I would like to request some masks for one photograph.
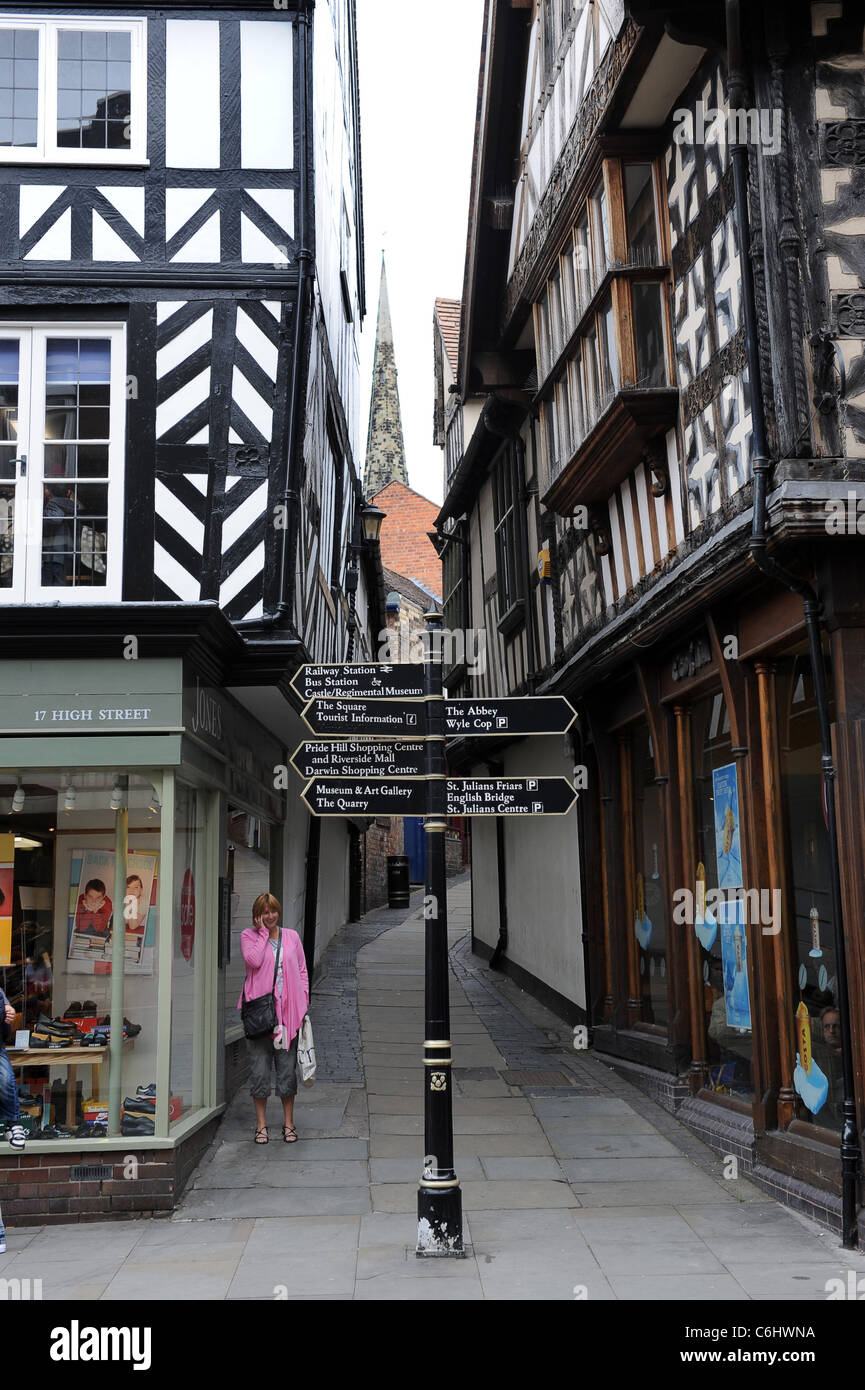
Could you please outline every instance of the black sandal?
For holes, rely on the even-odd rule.
[[[285,1143],[293,1143],[298,1141],[298,1137],[296,1129],[292,1126],[283,1125],[283,1139]]]
[[[259,1129],[256,1129],[254,1135],[254,1142],[258,1145],[263,1145],[269,1143],[269,1137],[267,1132],[267,1128],[266,1126]],[[259,1138],[262,1134],[265,1138]]]

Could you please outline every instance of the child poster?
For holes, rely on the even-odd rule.
[[[715,831],[715,845],[718,885],[722,889],[743,887],[737,777],[736,764],[729,764],[712,770]]]
[[[741,898],[719,904],[720,936],[725,1013],[727,1026],[733,1029],[751,1031],[751,1019],[747,961],[746,904]]]
[[[122,903],[114,903],[114,851],[89,849],[72,849],[71,859],[67,951],[67,969],[70,974],[111,974],[114,926],[123,921],[125,940],[125,974],[151,975],[154,969],[156,895],[158,855],[132,852],[127,855],[126,891]]]

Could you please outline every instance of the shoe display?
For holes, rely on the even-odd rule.
[[[36,1130],[32,1137],[38,1140],[43,1140],[63,1138],[67,1136],[53,1126],[49,1125]]]
[[[66,1009],[63,1016],[64,1020],[72,1019],[83,1016],[83,1010],[80,1002],[74,1000]]]
[[[6,1238],[5,1231],[1,1225],[0,1228],[0,1255],[5,1254],[6,1252]]]
[[[151,1136],[155,1134],[155,1122],[152,1118],[130,1115],[123,1118],[121,1122],[121,1135],[125,1137],[141,1136],[139,1137]]]
[[[138,1036],[141,1032],[141,1025],[135,1024],[124,1017],[123,1021],[126,1034],[131,1038]]]
[[[89,1000],[85,1000],[81,1006],[82,1015],[86,1017],[96,1015],[98,1007],[95,1001]]]
[[[137,1097],[154,1098],[155,1100],[156,1092],[156,1082],[143,1086],[139,1086],[136,1091]]]
[[[25,1148],[26,1134],[22,1125],[16,1122],[11,1125],[7,1130],[7,1138],[11,1148],[18,1150],[22,1150]]]
[[[135,1098],[127,1097],[123,1100],[123,1110],[126,1112],[149,1114],[155,1113],[156,1100],[155,1095],[151,1096],[143,1096],[139,1095]]]
[[[34,1049],[47,1049],[49,1046],[49,1040],[46,1036],[30,1033],[29,1048]]]

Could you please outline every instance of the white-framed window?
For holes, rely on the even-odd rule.
[[[118,601],[121,597],[126,379],[125,328],[118,324],[21,325],[0,324],[0,604],[58,601],[69,603]]]
[[[146,162],[146,19],[97,19],[72,16],[52,19],[0,12],[0,163],[37,163],[140,164]]]

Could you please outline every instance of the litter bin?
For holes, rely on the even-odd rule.
[[[388,856],[387,862],[388,908],[409,908],[410,902],[409,857],[404,855]]]

